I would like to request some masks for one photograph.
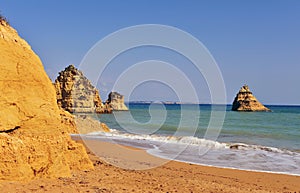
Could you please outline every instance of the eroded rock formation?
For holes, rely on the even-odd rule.
[[[108,96],[107,102],[106,103],[110,105],[111,105],[112,109],[118,111],[127,111],[128,109],[124,102],[124,96],[120,94],[117,92],[110,92]]]
[[[247,85],[244,85],[239,91],[236,96],[233,103],[232,108],[233,111],[270,111],[270,109],[269,109],[259,102],[256,98],[252,93]]]
[[[69,65],[65,70],[61,71],[55,81],[54,86],[56,90],[57,98],[57,102],[58,106],[72,113],[111,113],[112,109],[108,104],[103,104],[98,91],[83,74],[82,72],[77,69],[72,65]]]
[[[87,155],[83,146],[71,140],[68,132],[76,130],[74,122],[70,114],[58,108],[56,98],[55,90],[49,78],[45,72],[39,57],[32,50],[28,43],[20,37],[14,29],[4,20],[0,20],[0,120],[0,180],[29,180],[38,177],[45,177],[50,178],[71,176],[71,169],[88,170],[94,168]]]

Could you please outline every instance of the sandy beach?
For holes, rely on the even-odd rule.
[[[28,182],[1,182],[1,192],[150,192],[244,192],[300,192],[300,177],[287,175],[244,171],[203,166],[160,159],[150,155],[142,150],[118,145],[104,142],[94,141],[89,141],[88,145],[93,145],[94,151],[97,150],[96,154],[103,156],[102,159],[90,151],[87,152],[94,165],[95,169],[91,171],[74,171],[71,178],[47,179],[40,179]],[[163,165],[152,169],[142,170],[128,170],[113,165],[120,163],[124,163],[124,167],[137,166],[146,166],[164,163]],[[127,150],[134,150],[134,154],[128,154]],[[110,160],[108,163],[102,160]]]
[[[0,11],[0,193],[30,193],[34,192],[73,193],[126,193],[130,192],[151,193],[161,192],[168,193],[236,193],[261,192],[300,193],[300,92],[299,88],[300,76],[299,38],[300,30],[300,1],[272,1],[271,7],[268,1],[229,2],[193,1],[94,1],[45,1],[3,1]]]

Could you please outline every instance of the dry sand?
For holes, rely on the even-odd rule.
[[[93,153],[89,151],[89,155],[94,164],[95,168],[93,171],[80,171],[74,172],[71,178],[50,179],[41,179],[28,182],[2,182],[0,185],[0,192],[233,192],[294,192],[300,193],[300,176],[295,176],[256,172],[252,172],[195,165],[173,161],[169,161],[152,156],[141,150],[109,143],[94,141],[89,141],[88,147],[91,147],[96,154],[101,156],[101,159]],[[113,165],[121,165],[123,167],[131,167],[146,168],[164,163],[163,165],[151,169],[143,170],[133,170],[123,169]],[[102,160],[110,161],[108,163]]]

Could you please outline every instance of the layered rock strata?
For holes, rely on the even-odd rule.
[[[83,73],[76,68],[72,65],[70,65],[66,68],[60,72],[54,84],[55,90],[56,88],[57,103],[59,107],[66,110],[71,113],[111,113],[112,110],[109,104],[103,104],[98,91],[83,74]]]
[[[239,91],[236,96],[233,103],[232,108],[233,111],[270,111],[270,109],[269,109],[259,102],[250,90],[248,86],[246,85],[244,85]]]

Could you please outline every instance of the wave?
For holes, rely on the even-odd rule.
[[[149,154],[166,159],[201,165],[208,165],[223,168],[228,168],[252,171],[257,171],[279,173],[293,175],[300,175],[300,152],[259,145],[254,145],[242,143],[227,143],[209,140],[192,136],[178,136],[158,135],[154,134],[150,135],[140,135],[128,133],[112,129],[110,133],[100,132],[91,133],[84,135],[80,135],[81,137],[93,140],[102,140],[119,144],[140,148],[146,150]]]
[[[138,140],[147,140],[160,142],[169,143],[174,143],[192,145],[197,145],[213,147],[218,148],[229,148],[229,146],[225,143],[221,143],[214,141],[206,139],[190,136],[175,136],[155,135],[156,134],[150,135],[139,135],[127,133],[124,133],[117,130],[111,129],[111,132],[108,133],[104,132],[96,132],[87,134],[87,135],[91,135],[95,136],[100,135],[110,136],[108,137],[122,138]]]
[[[211,167],[215,167],[219,168],[228,169],[244,171],[257,172],[263,173],[280,174],[295,176],[300,176],[300,174],[291,172],[276,171],[272,171],[259,169],[244,169],[236,167],[224,166],[219,166],[211,164],[198,163],[198,162],[189,161],[177,159],[176,161],[182,162],[185,163],[193,164],[198,165]],[[146,151],[151,155],[159,157],[163,159],[169,159],[169,157],[168,156],[164,156],[157,154],[150,152],[152,151]]]
[[[145,140],[154,141],[162,143],[177,144],[189,145],[196,146],[207,147],[217,149],[221,149],[242,150],[259,150],[269,152],[286,154],[293,155],[298,154],[300,153],[284,149],[280,149],[275,147],[271,147],[259,145],[254,145],[242,143],[228,143],[220,142],[202,138],[200,138],[192,136],[178,136],[158,135],[154,134],[150,135],[140,135],[122,132],[118,130],[112,129],[111,128],[111,132],[107,133],[108,132],[96,132],[87,134],[87,136],[103,136],[111,137],[117,139]]]

